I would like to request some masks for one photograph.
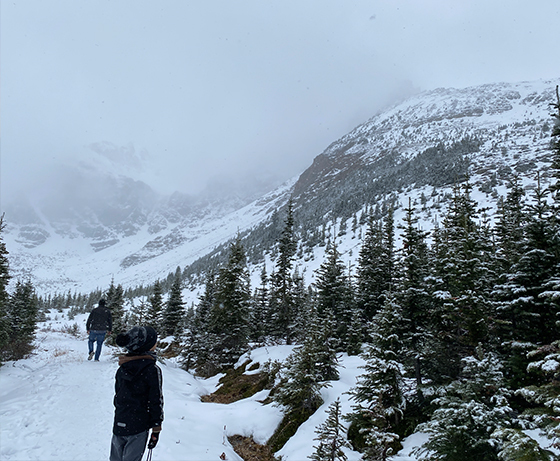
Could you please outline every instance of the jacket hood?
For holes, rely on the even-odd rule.
[[[142,355],[125,355],[119,357],[119,365],[121,369],[124,379],[128,380],[132,380],[136,378],[145,368],[155,363],[156,359],[155,355],[149,354]]]

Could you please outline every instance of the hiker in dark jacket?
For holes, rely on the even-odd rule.
[[[99,361],[99,359],[103,342],[107,333],[111,334],[112,328],[112,316],[111,311],[107,308],[105,299],[100,299],[97,307],[92,310],[86,322],[86,329],[89,336],[88,341],[88,345],[89,351],[88,360],[91,360],[94,354],[93,349],[94,343],[97,343],[95,354],[95,361]]]
[[[119,366],[115,378],[115,395],[114,400],[115,412],[111,450],[110,461],[141,461],[148,439],[150,429],[151,435],[148,448],[153,449],[158,441],[163,419],[162,373],[156,362],[155,350],[157,339],[157,335],[154,329],[148,326],[142,327],[135,326],[126,333],[117,335],[116,340],[117,345],[126,348],[129,353],[119,358]]]

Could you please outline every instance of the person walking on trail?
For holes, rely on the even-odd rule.
[[[100,299],[97,307],[93,309],[88,317],[86,324],[86,329],[89,336],[88,341],[88,345],[89,351],[88,360],[92,359],[94,355],[94,343],[97,343],[95,354],[95,361],[99,361],[103,342],[107,333],[111,334],[112,328],[112,316],[111,311],[107,308],[105,299]]]
[[[126,349],[128,353],[119,357],[119,366],[115,378],[115,393],[114,402],[115,410],[111,448],[110,461],[141,461],[149,437],[148,449],[152,450],[157,444],[162,427],[163,411],[162,371],[156,363],[155,349],[157,341],[157,332],[150,326],[135,326],[126,333],[117,335],[116,340],[117,345]]]

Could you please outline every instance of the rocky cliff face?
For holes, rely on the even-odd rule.
[[[300,177],[294,188],[294,193],[304,202],[320,200],[338,188],[349,188],[364,195],[368,188],[370,197],[397,191],[402,188],[428,186],[441,187],[462,179],[467,172],[484,188],[498,180],[506,180],[515,173],[528,177],[534,174],[537,168],[547,162],[550,133],[550,104],[554,99],[555,81],[513,84],[493,84],[459,90],[453,89],[440,89],[420,94],[372,118],[330,145]]]

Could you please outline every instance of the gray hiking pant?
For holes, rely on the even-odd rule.
[[[138,434],[127,436],[118,436],[113,434],[111,446],[110,461],[141,461],[148,440],[149,430]]]

